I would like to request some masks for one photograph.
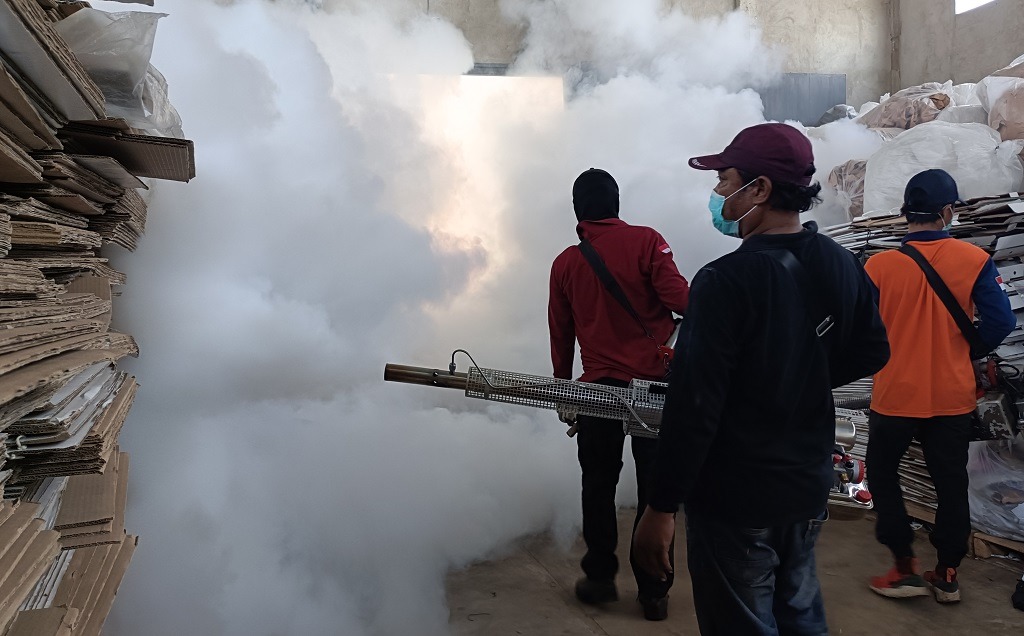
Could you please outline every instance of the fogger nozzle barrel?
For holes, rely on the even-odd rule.
[[[385,381],[397,382],[422,385],[465,390],[467,381],[467,374],[462,372],[451,373],[446,370],[434,369],[389,363],[385,365],[384,377]]]

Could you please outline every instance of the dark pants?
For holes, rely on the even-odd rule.
[[[814,547],[828,513],[823,512],[819,518],[786,525],[763,528],[740,527],[688,508],[686,512],[687,555],[697,619],[701,636],[725,636],[828,635],[828,630],[820,587],[816,574]]]
[[[929,538],[936,550],[940,567],[958,567],[967,552],[971,528],[968,498],[968,475],[966,470],[971,432],[971,414],[927,418],[909,418],[884,415],[871,411],[869,421],[869,439],[866,459],[868,480],[877,513],[876,536],[879,542],[888,547],[896,558],[913,557],[912,543],[914,536],[906,510],[897,472],[900,461],[915,436],[922,445],[927,469],[935,488],[938,502],[934,528]]]
[[[597,580],[615,579],[619,564],[615,553],[618,541],[615,493],[622,465],[622,455],[625,438],[622,421],[580,416],[578,420],[577,444],[582,476],[583,536],[588,550],[580,563],[587,578]],[[658,440],[633,436],[631,442],[632,452],[636,465],[638,498],[637,511],[633,526],[634,532],[647,502],[648,482]],[[666,595],[673,581],[671,574],[665,582],[659,581],[639,568],[634,559],[631,546],[630,561],[640,594],[649,598],[658,598]],[[670,559],[673,559],[674,545],[670,547]],[[603,381],[609,385],[614,381]]]

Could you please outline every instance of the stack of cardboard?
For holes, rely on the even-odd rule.
[[[115,543],[65,551],[51,563],[50,568],[39,577],[37,586],[33,589],[17,614],[17,619],[6,635],[13,636],[71,633],[85,636],[98,635],[104,621],[112,606],[117,590],[129,564],[137,544],[137,536],[124,535]]]
[[[138,388],[135,380],[115,366],[121,358],[139,353],[130,335],[110,331],[112,286],[125,283],[126,276],[111,267],[102,249],[111,242],[133,251],[146,226],[145,184],[140,177],[187,181],[196,174],[191,140],[151,136],[107,115],[102,93],[53,25],[89,4],[51,0],[0,0],[0,451],[0,488],[5,499],[0,507],[0,634],[98,634],[136,546],[136,538],[125,533],[124,514],[127,497],[128,457],[116,443]]]
[[[48,570],[60,551],[57,532],[45,529],[43,520],[36,517],[40,506],[29,503],[13,503],[0,501],[0,630],[4,630],[16,618],[21,601],[35,588],[40,577]]]
[[[124,516],[127,498],[127,486],[129,458],[126,452],[114,452],[110,463],[102,474],[70,477],[64,492],[65,504],[61,506],[53,527],[61,533],[60,541],[62,549],[67,549],[119,543],[124,539]]]

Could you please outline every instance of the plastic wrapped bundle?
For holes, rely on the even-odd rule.
[[[945,109],[937,116],[936,121],[942,121],[952,123],[972,123],[989,124],[989,116],[985,108],[980,105],[964,105],[962,106],[950,106]]]
[[[1009,447],[1006,442],[978,442],[971,444],[968,465],[968,472],[970,481],[969,496],[972,524],[974,528],[988,534],[1024,542],[1024,451],[1018,438],[1017,444]]]
[[[977,84],[973,83],[963,83],[949,86],[949,94],[952,98],[951,107],[974,106],[980,106],[981,104],[976,92]]]
[[[905,186],[910,177],[926,169],[939,168],[946,170],[956,179],[961,197],[965,199],[983,196],[1017,191],[1021,188],[1024,171],[1019,154],[1024,146],[1024,142],[1017,140],[1003,142],[996,131],[984,124],[955,124],[933,120],[905,132],[886,144],[869,158],[865,177],[864,208],[866,212],[893,210],[901,205]]]
[[[993,105],[988,118],[988,124],[1000,134],[1002,140],[1024,139],[1024,81],[1020,85],[1005,92]]]
[[[842,119],[852,119],[857,116],[857,112],[852,106],[845,104],[839,104],[834,106],[825,112],[818,121],[816,125],[821,126]]]
[[[856,119],[856,121],[870,128],[896,128],[909,129],[923,123],[934,120],[943,109],[950,105],[951,99],[947,91],[952,87],[936,83],[928,83],[904,89],[896,93]]]
[[[891,141],[906,130],[902,128],[871,128],[869,129],[884,141]]]
[[[90,8],[83,8],[57,23],[56,28],[104,94],[108,116],[124,118],[132,127],[165,136],[181,136],[181,120],[167,97],[167,85],[163,77],[150,63],[158,20],[167,14],[147,12],[126,12],[108,13]]]
[[[851,220],[856,217],[861,215],[863,211],[864,184],[867,162],[863,160],[850,160],[834,168],[828,176],[828,184],[836,191],[839,204],[845,209]]]

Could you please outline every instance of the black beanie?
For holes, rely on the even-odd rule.
[[[613,177],[607,172],[600,169],[592,168],[579,175],[574,183],[572,192],[574,210],[579,221],[590,220],[590,221],[618,217],[619,207],[619,192],[617,184]]]

